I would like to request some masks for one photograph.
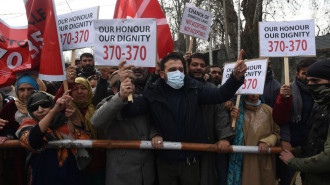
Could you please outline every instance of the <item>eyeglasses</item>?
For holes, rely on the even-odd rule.
[[[93,59],[85,59],[81,61],[85,62],[89,61],[87,62],[93,62]]]
[[[43,108],[49,108],[51,106],[51,102],[44,102],[42,103],[36,104],[29,107],[29,109],[33,112],[37,110],[38,110],[39,106],[41,106]]]

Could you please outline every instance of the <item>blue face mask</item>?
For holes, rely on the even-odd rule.
[[[255,104],[253,104],[247,101],[246,102],[248,105],[256,107],[260,105],[261,104],[261,100],[257,100],[259,101]]]
[[[182,73],[178,70],[177,71],[171,72],[167,72],[167,84],[173,88],[176,89],[180,89],[184,84],[184,74]]]

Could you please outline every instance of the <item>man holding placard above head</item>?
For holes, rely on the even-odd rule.
[[[201,105],[201,109],[207,133],[207,143],[214,143],[218,146],[219,152],[227,153],[230,147],[230,141],[234,133],[230,126],[229,121],[229,116],[223,104],[218,104],[214,105]],[[220,185],[221,184],[226,184],[227,172],[227,154],[220,154],[216,155],[213,153],[206,152],[201,157],[201,184],[213,184],[218,181]],[[204,54],[200,53],[193,53],[188,59],[188,72],[189,76],[201,82],[203,86],[215,88],[217,87],[213,84],[205,81],[204,77],[206,69],[206,58]],[[213,172],[218,171],[218,179],[216,174]]]
[[[292,147],[296,147],[302,145],[305,141],[311,126],[307,122],[313,109],[318,105],[314,103],[312,96],[307,87],[307,82],[306,73],[308,69],[317,60],[310,58],[299,60],[296,69],[296,77],[291,86],[285,85],[282,86],[279,94],[275,103],[273,111],[274,120],[280,125],[281,129],[281,144],[282,148],[291,151]],[[278,176],[281,180],[280,185],[289,185],[293,177],[295,172],[279,161],[278,166]],[[305,176],[301,174],[302,178]]]
[[[313,98],[315,103],[319,105],[318,107],[313,109],[307,122],[311,127],[305,143],[300,147],[296,147],[294,150],[294,155],[287,149],[281,152],[280,159],[292,169],[306,173],[305,183],[309,185],[330,185],[330,175],[329,177],[330,169],[330,132],[329,128],[330,112],[329,108],[330,100],[330,60],[324,60],[322,61],[316,62],[309,67],[307,71],[307,87]]]
[[[138,97],[134,98],[134,103],[128,103],[124,108],[122,112],[124,117],[131,117],[143,114],[147,112],[151,113],[157,129],[161,137],[153,139],[153,143],[157,143],[157,146],[163,147],[163,141],[203,143],[207,141],[206,131],[200,106],[200,104],[218,104],[226,101],[233,97],[238,88],[243,84],[246,67],[245,63],[241,60],[242,52],[231,75],[226,84],[219,88],[209,88],[204,86],[199,82],[184,74],[184,68],[185,64],[182,55],[175,53],[171,53],[162,59],[161,64],[160,78],[154,83],[149,83],[146,88],[142,97]],[[174,183],[178,181],[182,184],[196,185],[200,185],[200,171],[199,167],[200,161],[200,153],[191,151],[162,150],[158,152],[157,160],[157,164],[159,180],[160,185],[166,185]]]

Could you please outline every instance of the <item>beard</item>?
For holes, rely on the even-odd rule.
[[[135,75],[136,79],[135,81],[139,83],[143,83],[147,78],[148,74],[148,72],[146,68],[145,69],[137,68],[132,70]],[[139,75],[136,75],[137,74]]]
[[[304,79],[297,77],[297,80],[305,85],[307,85],[307,81],[308,80]]]
[[[216,85],[221,84],[221,79],[217,78],[213,78],[213,80]]]
[[[189,72],[189,75],[193,78],[200,81],[204,79],[204,75],[206,74],[201,71],[192,71],[194,72]]]
[[[87,72],[91,72],[94,71],[94,65],[90,65],[86,64],[88,65],[82,66],[83,70],[83,71]]]

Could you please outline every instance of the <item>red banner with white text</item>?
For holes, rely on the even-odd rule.
[[[64,63],[61,46],[59,38],[57,22],[57,18],[56,14],[55,7],[53,0],[24,0],[25,4],[26,12],[28,20],[28,32],[29,48],[30,52],[29,59],[31,62],[32,68],[39,68],[39,78],[44,80],[53,81],[61,81],[66,79]]]
[[[34,70],[39,72],[39,77],[44,80],[55,81],[60,81],[65,80],[64,65],[61,46],[59,40],[56,17],[53,1],[51,0],[27,0],[25,4],[26,8],[26,12],[28,19],[28,26],[18,27],[12,27],[0,20],[0,87],[9,86],[15,81],[15,73],[26,71]]]
[[[19,71],[26,70],[31,68],[31,64],[28,62],[27,57],[29,53],[28,47],[27,34],[27,26],[19,27],[11,27],[2,21],[0,19],[0,87],[10,86],[15,81],[16,77],[13,71]]]

